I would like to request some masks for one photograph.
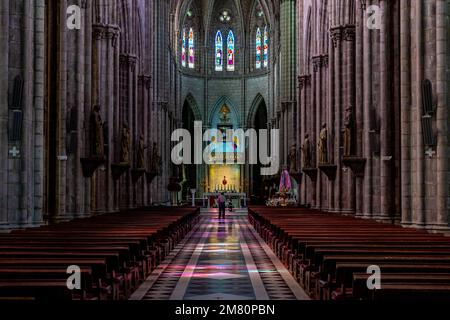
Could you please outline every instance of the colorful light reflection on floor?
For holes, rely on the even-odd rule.
[[[217,219],[217,213],[212,210],[203,215],[198,227],[182,242],[162,265],[144,283],[132,297],[133,299],[158,300],[172,299],[177,300],[237,300],[300,299],[306,297],[298,285],[281,263],[273,254],[254,231],[248,222],[246,214],[228,213],[226,219]]]

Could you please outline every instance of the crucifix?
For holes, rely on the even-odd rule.
[[[426,156],[427,154],[429,158],[433,158],[433,156],[437,153],[431,148],[430,148],[425,152]]]
[[[13,148],[9,150],[9,154],[14,158],[16,158],[20,155],[20,151],[18,150],[16,146],[13,147]]]

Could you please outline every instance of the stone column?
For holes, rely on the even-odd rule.
[[[305,107],[306,109],[306,76],[298,76],[299,88],[299,93],[298,102],[300,110],[299,115],[299,121],[300,137],[299,139],[300,143],[300,147],[301,147],[305,138],[306,133],[306,122],[305,118],[306,112]],[[304,174],[302,175],[299,199],[300,203],[305,204],[307,203],[307,195],[308,177]],[[299,171],[305,167],[305,162],[304,164],[302,160],[300,166]],[[303,152],[301,150],[300,154],[302,159]]]
[[[436,76],[437,84],[436,88],[437,100],[436,125],[438,134],[437,145],[437,170],[436,168],[437,184],[436,206],[437,212],[437,228],[449,229],[450,215],[450,146],[449,136],[450,134],[450,117],[449,113],[450,103],[449,95],[450,85],[450,22],[450,5],[449,1],[441,0],[436,0],[436,7]]]
[[[400,51],[401,87],[401,171],[401,211],[402,219],[401,223],[404,225],[410,225],[412,222],[411,209],[412,211],[411,200],[412,195],[411,192],[411,143],[412,135],[411,128],[411,42],[411,23],[410,19],[411,9],[409,0],[401,0],[400,6]]]
[[[346,67],[345,74],[346,82],[345,105],[343,109],[350,107],[353,108],[354,115],[356,114],[355,109],[359,108],[355,105],[356,101],[355,95],[357,78],[355,74],[356,62],[355,42],[356,34],[356,29],[355,25],[346,25],[344,30],[345,46],[345,51],[344,55],[346,62]],[[351,170],[347,170],[346,175],[346,193],[347,195],[344,210],[346,212],[355,213],[357,194],[356,179]],[[342,166],[340,160],[338,163],[338,168]],[[357,142],[352,142],[352,144],[357,145]],[[353,148],[354,153],[356,148]],[[341,126],[340,131],[343,130]],[[354,135],[353,139],[357,137]]]
[[[336,91],[335,80],[334,75],[336,66],[335,59],[335,49],[331,36],[328,41],[327,70],[327,84],[326,88],[328,97],[326,107],[328,111],[326,121],[330,126],[335,123],[335,100],[334,102]],[[335,181],[329,183],[329,211],[336,211],[336,190],[335,192],[336,185]],[[335,159],[336,153],[333,151],[329,154],[331,164],[332,163],[336,163],[338,161]],[[329,146],[331,150],[336,150],[335,139],[331,138]]]
[[[386,0],[381,1],[381,11],[382,19],[380,35],[380,125],[381,159],[380,170],[380,178],[381,200],[380,215],[377,219],[387,220],[393,217],[393,181],[393,172],[394,156],[392,148],[392,122],[393,114],[390,103],[391,96],[390,91],[392,71],[390,68],[390,62],[389,57],[391,48],[390,37],[389,11],[391,8]]]
[[[323,123],[321,115],[322,115],[322,65],[322,57],[323,56],[320,55],[312,57],[314,75],[313,73],[313,87],[315,102],[314,106],[314,110],[311,110],[315,125],[315,131],[320,133],[321,124]],[[322,193],[323,189],[326,189],[327,179],[321,172],[318,172],[317,178],[316,191],[317,198],[316,209],[324,209],[325,204],[323,201]],[[320,135],[317,132],[317,137]],[[318,138],[316,142],[317,145]]]
[[[355,33],[356,37],[355,40],[356,44],[355,71],[356,78],[354,78],[356,83],[355,93],[355,99],[356,103],[354,107],[355,113],[355,130],[355,136],[356,140],[355,145],[355,155],[362,156],[364,122],[363,101],[363,97],[364,89],[363,85],[364,81],[363,51],[364,31],[365,26],[364,11],[362,6],[356,6],[356,29]],[[356,177],[355,191],[356,203],[355,212],[356,216],[363,216],[364,192],[364,178]]]
[[[295,141],[294,139],[296,135],[292,129],[292,116],[296,107],[296,85],[295,81],[296,67],[296,6],[295,0],[282,0],[280,6],[280,19],[285,22],[281,26],[281,53],[282,57],[281,62],[281,100],[283,112],[285,112],[283,125],[285,128],[285,135],[281,141],[283,142],[281,150],[282,160],[281,164],[286,162],[289,148]]]
[[[106,110],[105,118],[107,122],[108,130],[108,138],[107,142],[108,146],[107,162],[104,179],[105,188],[103,191],[106,212],[111,212],[115,210],[114,189],[115,188],[110,165],[114,160],[115,153],[113,140],[114,132],[114,122],[119,109],[119,98],[116,83],[119,81],[118,76],[118,65],[117,61],[119,29],[117,25],[111,24],[106,26],[104,37],[106,38],[104,42],[105,48],[105,52],[106,64],[103,76],[106,80],[105,86],[103,90],[105,91],[104,103]]]
[[[410,4],[415,8],[411,11],[415,13],[414,20],[414,25],[411,27],[413,40],[412,55],[412,60],[415,64],[411,67],[414,76],[413,80],[414,86],[412,89],[414,93],[412,96],[413,98],[411,111],[413,118],[412,126],[416,129],[412,133],[414,155],[413,156],[413,172],[414,176],[412,184],[414,187],[413,211],[412,213],[414,226],[419,227],[423,227],[426,223],[424,212],[425,208],[424,201],[425,197],[424,178],[424,155],[423,134],[421,122],[422,110],[422,88],[424,69],[424,64],[423,25],[423,1],[415,1]]]
[[[7,228],[8,222],[8,190],[7,186],[8,180],[8,161],[9,156],[8,139],[8,107],[7,100],[8,102],[9,68],[9,27],[10,1],[0,1],[0,56],[2,57],[0,60],[0,181],[2,181],[2,185],[0,188],[0,229]]]
[[[364,26],[363,31],[363,67],[364,71],[363,76],[363,86],[364,90],[363,94],[364,134],[364,147],[362,151],[363,156],[367,159],[365,168],[363,192],[364,193],[363,210],[363,216],[367,218],[371,217],[373,214],[373,161],[372,139],[374,134],[373,129],[373,121],[372,117],[373,113],[372,108],[372,60],[373,56],[372,51],[372,34],[374,31]],[[366,7],[371,5],[371,0],[368,0],[366,5],[362,5],[364,13],[364,21],[368,17],[365,13]]]
[[[330,29],[330,32],[334,48],[334,101],[334,124],[328,124],[329,137],[334,140],[334,149],[328,151],[334,153],[334,158],[335,164],[340,163],[341,155],[341,132],[342,122],[341,117],[343,96],[342,95],[342,78],[341,74],[342,70],[342,47],[343,29],[341,26],[337,26]],[[342,208],[342,177],[343,179],[342,168],[338,164],[336,179],[334,182],[336,187],[335,190],[336,197],[335,198],[334,210],[339,212]]]
[[[93,41],[93,29],[92,25],[93,15],[92,1],[86,1],[85,4],[86,8],[84,16],[85,29],[84,50],[84,56],[85,64],[83,69],[85,78],[84,97],[84,106],[80,106],[80,113],[82,116],[80,124],[88,124],[93,104],[92,93],[92,63],[93,53],[92,49]],[[91,185],[92,179],[84,179],[84,193],[82,201],[81,209],[84,214],[89,215],[91,211]],[[86,143],[81,146],[80,152],[81,156],[85,158],[89,156],[89,143]],[[89,134],[86,126],[83,126],[81,136],[84,141],[89,141]]]
[[[34,159],[34,206],[32,222],[33,225],[38,225],[42,223],[42,215],[44,187],[44,127],[44,71],[45,65],[44,61],[45,43],[44,31],[45,27],[45,0],[35,0],[35,47],[34,76],[35,89],[34,96],[34,128],[35,132]],[[0,46],[3,46],[1,39]],[[1,217],[0,222],[1,225]]]

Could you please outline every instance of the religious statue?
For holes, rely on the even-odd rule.
[[[328,163],[328,152],[327,147],[328,133],[327,131],[326,124],[324,123],[320,132],[318,145],[319,153],[319,163],[324,164]]]
[[[91,155],[95,157],[104,157],[104,125],[100,113],[100,105],[95,105],[92,110],[90,119],[91,145]]]
[[[225,187],[226,186],[228,182],[227,181],[226,176],[224,176],[224,178],[222,182],[222,183],[224,186]]]
[[[161,172],[162,160],[160,156],[159,156],[157,143],[155,141],[153,144],[152,153],[152,157],[151,162],[152,160],[151,168],[152,172],[154,172],[158,174]]]
[[[147,148],[147,147],[145,144],[145,142],[143,134],[141,134],[139,139],[137,157],[138,155],[137,162],[137,167],[138,169],[142,169],[145,168],[145,155],[144,153]]]
[[[294,173],[297,172],[297,144],[293,144],[291,147],[288,157],[289,159],[289,166],[290,172]]]
[[[129,128],[127,124],[124,124],[122,129],[121,140],[121,153],[120,162],[129,164],[130,162],[130,132]]]
[[[344,123],[345,126],[344,131],[344,157],[348,157],[351,156],[352,152],[352,147],[353,125],[354,127],[353,118],[352,107],[348,107],[346,110],[345,114]]]
[[[310,139],[309,138],[309,134],[306,134],[305,137],[302,147],[303,157],[303,166],[306,168],[311,168],[312,166],[311,147]]]

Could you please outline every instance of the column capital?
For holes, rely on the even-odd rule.
[[[313,56],[312,59],[313,68],[314,72],[318,72],[322,67],[323,65],[322,60],[322,56],[320,55],[316,56]]]
[[[138,80],[146,89],[150,89],[151,85],[151,76],[147,75],[140,75],[138,76]]]
[[[343,32],[344,38],[346,41],[354,41],[355,39],[356,33],[356,29],[355,25],[347,25],[343,28]]]
[[[298,76],[299,88],[301,90],[307,86],[309,86],[311,83],[311,75],[300,75],[302,76]]]
[[[335,48],[336,47],[337,47],[342,39],[343,37],[343,26],[334,26],[336,27],[331,27],[329,31],[330,31],[330,36],[333,42]]]
[[[93,38],[96,40],[100,40],[105,39],[112,40],[112,46],[115,47],[118,38],[120,34],[120,29],[117,25],[109,24],[97,23],[92,25]]]
[[[137,60],[137,56],[132,54],[125,53],[121,53],[119,58],[121,63],[128,66],[132,67],[136,65]]]
[[[96,40],[100,40],[104,38],[105,30],[105,25],[103,24],[93,24],[92,27],[93,38]]]

